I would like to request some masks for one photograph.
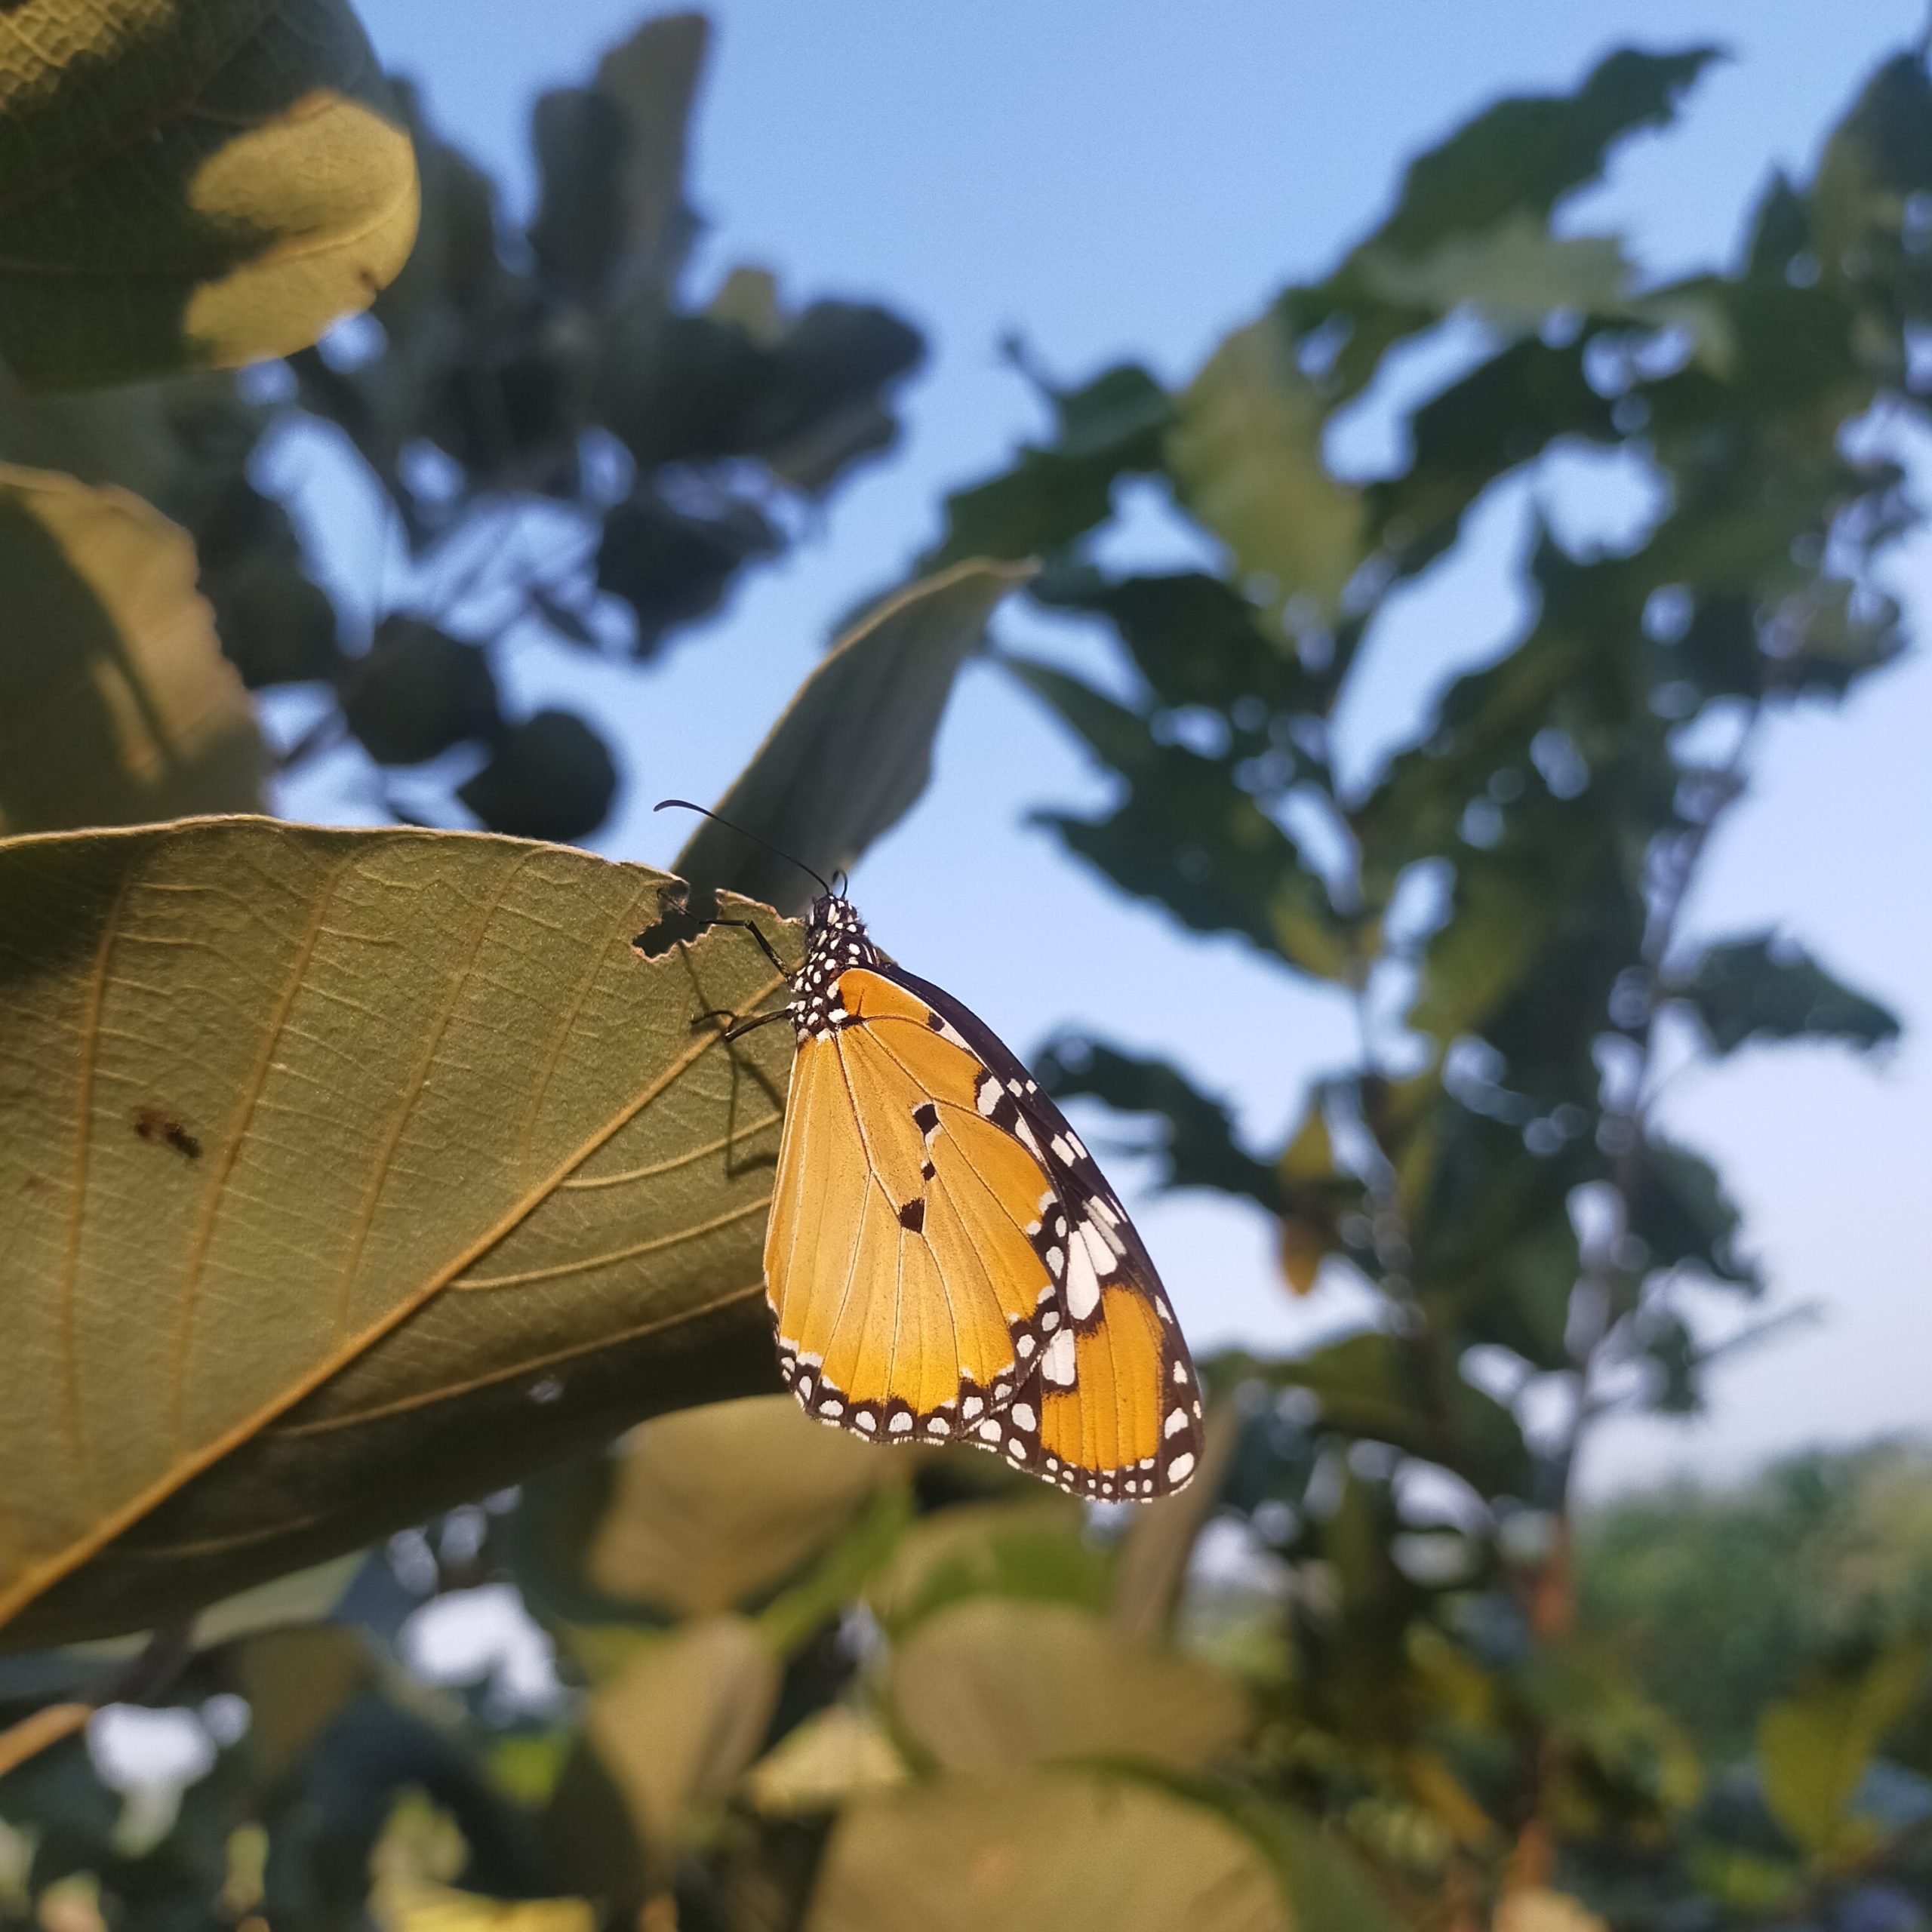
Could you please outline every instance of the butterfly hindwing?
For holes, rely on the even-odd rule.
[[[1008,1405],[978,1422],[969,1439],[1075,1494],[1105,1500],[1158,1497],[1186,1484],[1200,1460],[1201,1407],[1196,1373],[1157,1272],[1140,1236],[1079,1137],[1022,1063],[976,1016],[942,989],[889,964],[874,973],[925,1004],[943,1040],[949,1037],[975,1060],[974,1110],[1039,1161],[1051,1191],[1036,1241],[1060,1294],[1059,1315]]]

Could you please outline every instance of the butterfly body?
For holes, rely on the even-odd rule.
[[[783,1377],[808,1412],[821,1421],[884,1443],[968,1441],[1075,1494],[1106,1500],[1149,1500],[1184,1485],[1199,1462],[1201,1404],[1195,1371],[1152,1260],[1079,1137],[1014,1056],[958,1001],[901,968],[872,943],[849,900],[828,892],[812,905],[805,955],[786,1010],[797,1039],[764,1263]]]

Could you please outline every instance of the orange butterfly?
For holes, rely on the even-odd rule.
[[[1200,1461],[1201,1407],[1196,1373],[1158,1275],[1137,1232],[1078,1137],[1021,1063],[974,1015],[940,989],[904,971],[872,943],[851,902],[822,880],[808,919],[808,949],[786,1008],[734,1022],[727,1035],[789,1017],[797,1038],[764,1251],[764,1275],[783,1377],[810,1415],[884,1443],[968,1441],[1083,1497],[1150,1500],[1183,1487]]]

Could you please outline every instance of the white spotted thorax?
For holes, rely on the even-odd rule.
[[[851,1022],[837,989],[840,974],[854,967],[875,968],[884,963],[884,955],[866,939],[864,923],[848,898],[828,893],[814,900],[808,917],[808,949],[804,961],[793,983],[792,996],[787,1009],[799,1041],[829,1039],[836,1029]]]

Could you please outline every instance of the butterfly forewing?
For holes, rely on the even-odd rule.
[[[766,1278],[784,1377],[811,1414],[876,1440],[943,1441],[965,1435],[1011,1401],[1025,1367],[1065,1318],[1044,1259],[1041,1209],[1051,1195],[1041,1162],[976,1109],[977,1057],[930,1024],[931,1008],[878,974],[852,968],[838,983],[844,1024],[801,1039],[794,1066],[766,1249]]]

